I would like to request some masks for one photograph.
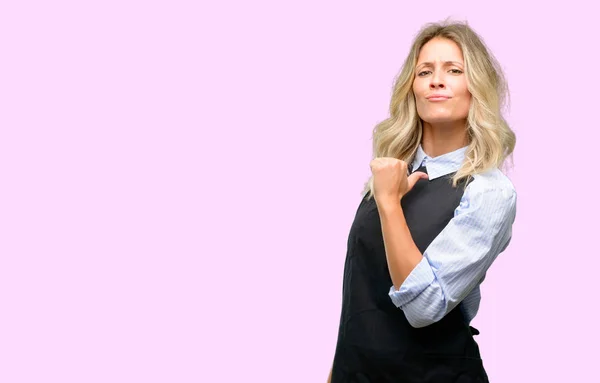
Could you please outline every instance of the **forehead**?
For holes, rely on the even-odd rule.
[[[428,42],[422,47],[418,57],[417,64],[424,62],[436,62],[455,61],[463,63],[463,58],[462,51],[458,45],[454,41],[444,38],[434,38]]]

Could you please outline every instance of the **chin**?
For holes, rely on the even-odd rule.
[[[448,123],[458,120],[451,115],[437,114],[433,116],[425,116],[422,120],[427,123],[432,124]]]

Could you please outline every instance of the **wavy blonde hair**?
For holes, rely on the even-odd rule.
[[[373,131],[373,157],[393,157],[410,163],[414,157],[422,138],[422,122],[417,112],[415,97],[412,87],[415,76],[415,69],[420,51],[425,44],[434,38],[444,38],[454,41],[461,49],[463,54],[468,87],[472,97],[467,119],[467,126],[469,142],[464,163],[452,178],[454,188],[462,180],[495,167],[501,167],[507,157],[511,155],[516,143],[516,137],[503,117],[502,112],[509,95],[505,79],[499,64],[477,33],[466,22],[451,22],[447,20],[442,22],[425,24],[414,39],[410,51],[394,84],[390,105],[390,117],[376,125]],[[373,177],[371,176],[362,191],[372,197]]]

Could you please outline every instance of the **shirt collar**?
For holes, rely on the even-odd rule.
[[[427,170],[429,180],[441,177],[459,170],[464,160],[467,146],[461,148],[456,150],[433,158],[427,155],[423,150],[421,145],[419,145],[412,164],[412,172],[416,171],[420,166],[425,165]]]

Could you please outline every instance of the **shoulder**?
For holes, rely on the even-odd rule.
[[[498,168],[493,168],[481,173],[473,175],[473,179],[466,188],[465,192],[471,195],[478,194],[490,194],[493,196],[500,198],[511,198],[516,197],[516,190],[510,179]]]
[[[516,212],[516,205],[517,195],[515,187],[508,177],[499,168],[494,168],[474,175],[464,192],[458,212],[463,208],[469,211],[476,211],[487,217],[498,216],[506,218],[508,216],[514,216]]]

